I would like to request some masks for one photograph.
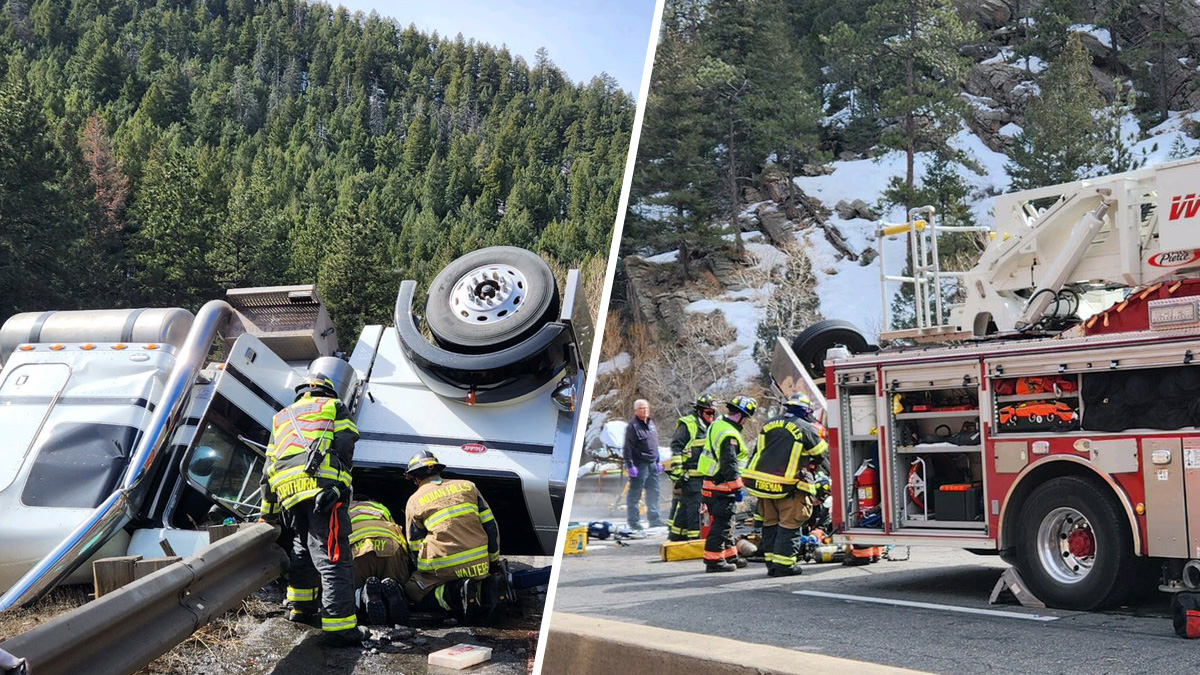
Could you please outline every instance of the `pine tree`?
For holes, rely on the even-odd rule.
[[[684,278],[690,278],[692,252],[712,248],[719,240],[711,221],[716,209],[714,197],[717,181],[712,154],[713,142],[697,76],[701,52],[697,41],[700,11],[696,3],[672,2],[666,6],[650,87],[636,165],[633,174],[631,196],[622,245],[624,251],[657,250],[678,248]]]
[[[961,128],[965,107],[958,91],[969,70],[970,61],[958,53],[960,47],[981,38],[973,23],[963,23],[950,0],[882,0],[867,11],[865,23],[856,31],[844,24],[834,27],[829,42],[829,55],[863,99],[858,105],[867,107],[888,123],[879,140],[886,147],[904,152],[906,159],[904,186],[907,195],[915,191],[914,158],[918,150],[931,149],[971,166],[971,160],[949,146],[948,141]]]
[[[153,305],[181,305],[195,308],[214,295],[215,285],[206,254],[208,236],[215,228],[215,222],[205,208],[203,196],[199,189],[200,173],[196,159],[191,152],[160,146],[154,149],[147,161],[137,200],[131,209],[131,218],[139,228],[132,240],[136,291],[145,303]]]
[[[1104,131],[1099,121],[1104,102],[1093,86],[1090,69],[1091,57],[1074,33],[1068,39],[1061,56],[1050,64],[1041,82],[1041,91],[1028,106],[1025,127],[1016,138],[1007,167],[1016,190],[1068,182],[1087,175],[1106,160]]]
[[[69,200],[64,184],[63,155],[53,143],[49,128],[21,73],[11,72],[0,85],[0,316],[8,316],[16,312],[47,308],[61,300],[68,272],[66,251],[77,222],[67,207]]]

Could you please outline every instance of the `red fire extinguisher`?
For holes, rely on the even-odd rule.
[[[855,473],[856,503],[859,516],[864,517],[869,510],[879,505],[880,500],[879,496],[878,473],[871,459],[865,459]]]

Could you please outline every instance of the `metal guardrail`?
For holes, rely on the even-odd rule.
[[[282,574],[287,564],[287,553],[276,544],[278,528],[260,523],[243,526],[237,533],[213,543],[194,556],[174,564],[0,644],[0,649],[25,660],[31,675],[126,675],[136,671],[179,644],[203,625],[236,606],[238,602]]]

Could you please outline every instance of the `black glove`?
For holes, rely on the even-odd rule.
[[[314,499],[314,511],[318,513],[324,513],[329,511],[341,500],[341,490],[336,486],[330,486],[321,491]]]

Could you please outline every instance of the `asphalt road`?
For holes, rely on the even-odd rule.
[[[659,549],[666,532],[652,532],[646,539],[632,541],[628,547],[593,540],[586,554],[564,558],[553,610],[571,612],[939,673],[1175,673],[1195,670],[1200,663],[1200,642],[1184,640],[1173,634],[1166,595],[1143,599],[1139,604],[1102,613],[1032,610],[1015,604],[988,606],[989,593],[1006,565],[995,557],[981,557],[957,549],[913,548],[908,562],[885,561],[864,567],[845,567],[840,564],[808,564],[802,577],[768,578],[761,563],[729,574],[704,574],[702,561],[660,562]],[[622,519],[609,514],[607,501],[577,499],[571,520]],[[929,603],[936,607],[898,606],[867,601],[879,599]],[[812,592],[856,596],[852,599],[803,594]]]

